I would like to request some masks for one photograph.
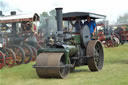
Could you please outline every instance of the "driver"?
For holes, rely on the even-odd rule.
[[[90,30],[91,37],[91,39],[93,35],[94,37],[94,33],[96,30],[96,23],[94,21],[93,22],[89,16],[87,17],[87,21],[84,22],[84,25],[88,25],[88,26]]]
[[[75,23],[74,24],[71,22],[70,22],[73,27],[75,27],[76,32],[78,32],[79,33],[82,26],[83,25],[80,19],[77,17]]]

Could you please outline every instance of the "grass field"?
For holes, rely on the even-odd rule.
[[[35,68],[34,70],[32,67],[32,66],[34,63],[34,62],[27,64],[25,64],[11,68],[6,67],[1,70],[0,71],[0,85],[128,85],[128,44],[124,44],[126,45],[120,45],[119,47],[113,48],[104,48],[105,60],[104,66],[103,70],[102,70],[98,72],[90,72],[87,66],[77,67],[74,73],[70,73],[67,78],[63,79],[40,79],[36,74]]]

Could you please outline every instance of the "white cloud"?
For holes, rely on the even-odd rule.
[[[21,9],[23,13],[30,12],[40,12],[40,13],[44,11],[49,11],[55,8],[56,7],[61,7],[65,8],[63,10],[64,12],[75,11],[88,11],[96,13],[104,14],[107,15],[109,20],[113,20],[117,18],[117,16],[122,14],[126,12],[128,12],[127,1],[128,0],[3,0],[7,2],[12,6],[14,7],[12,8],[17,8]]]

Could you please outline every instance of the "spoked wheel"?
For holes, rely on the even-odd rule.
[[[42,47],[42,46],[38,44],[34,44],[28,43],[29,45],[33,46],[38,50],[44,47]]]
[[[36,68],[37,75],[42,78],[50,78],[48,77],[53,78],[65,78],[68,74],[70,72],[70,68],[66,66],[65,59],[65,57],[63,53],[40,53],[36,60],[36,66],[38,66],[34,68]]]
[[[33,46],[38,50],[42,48],[43,48],[40,44],[31,42],[27,41],[29,42],[24,42],[27,44]]]
[[[16,56],[13,50],[12,50],[8,48],[5,49],[6,53],[5,51],[6,56],[5,57],[5,62],[7,66],[8,64],[8,67],[11,67],[15,65],[16,60]]]
[[[87,46],[87,56],[89,56],[88,60],[87,58],[88,64],[88,66],[91,71],[98,71],[102,69],[104,61],[104,54],[102,45],[100,41],[95,40],[91,40],[91,42],[90,40]]]
[[[35,61],[37,56],[37,50],[34,46],[30,46],[32,50],[33,54],[32,57],[32,61]]]
[[[26,44],[23,44],[22,47],[25,53],[24,65],[25,64],[26,64],[30,62],[32,58],[33,54],[32,50],[30,46]]]
[[[13,50],[16,56],[16,64],[19,65],[23,63],[24,62],[25,54],[23,48],[22,48],[18,45],[9,45],[11,46],[7,46]]]
[[[2,69],[4,67],[5,63],[5,56],[3,52],[1,50],[0,52],[0,69]]]
[[[35,48],[38,50],[42,48],[44,48],[40,45],[36,45]]]

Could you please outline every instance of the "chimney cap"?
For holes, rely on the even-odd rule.
[[[57,10],[64,9],[61,7],[57,7],[59,8],[54,8]]]
[[[10,14],[12,15],[16,15],[16,11],[11,11]]]

